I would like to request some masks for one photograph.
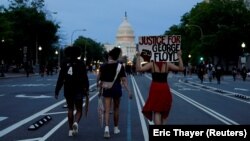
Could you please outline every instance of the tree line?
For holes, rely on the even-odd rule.
[[[45,65],[49,62],[52,61],[56,63],[57,57],[55,52],[60,53],[62,59],[63,55],[63,51],[62,48],[66,47],[59,42],[63,37],[59,34],[60,24],[52,20],[48,15],[53,16],[53,13],[49,13],[44,7],[44,0],[9,0],[10,5],[9,3],[8,7],[0,6],[0,40],[1,38],[0,47],[1,56],[0,60],[5,62],[3,63],[8,66],[13,65],[21,66],[23,63],[28,61],[34,65],[37,63]],[[102,60],[103,52],[102,46],[100,43],[96,43],[94,40],[87,38],[82,37],[76,42],[74,42],[74,45],[80,46],[84,52],[81,53],[85,54],[84,50],[86,51],[88,63],[92,63],[91,60]]]
[[[164,34],[169,34],[182,35],[182,43],[183,57],[186,64],[190,63],[194,65],[199,63],[201,58],[204,58],[204,61],[209,62],[216,64],[220,63],[226,66],[226,69],[233,65],[237,65],[240,56],[250,51],[249,49],[250,41],[249,39],[250,35],[250,12],[244,0],[210,0],[210,2],[203,2],[199,3],[188,12],[182,16],[180,24],[171,26]],[[244,50],[241,46],[244,42],[246,46]]]

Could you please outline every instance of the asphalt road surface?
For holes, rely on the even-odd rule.
[[[54,91],[57,78],[57,75],[40,77],[40,76],[9,78],[0,79],[0,141],[33,141],[37,140],[42,141],[74,140],[95,141],[104,140],[103,135],[104,128],[100,126],[97,114],[98,91],[96,89],[96,75],[93,73],[89,73],[90,89],[90,98],[89,111],[87,116],[83,116],[79,126],[79,134],[74,137],[68,137],[67,109],[64,107],[65,103],[62,90],[58,100],[54,99]],[[244,82],[240,79],[234,82],[232,76],[227,76],[223,77],[221,84],[217,84],[216,79],[209,83],[207,79],[201,84],[196,75],[184,77],[180,74],[169,74],[168,79],[173,97],[173,102],[171,111],[168,119],[165,125],[221,125],[225,126],[230,125],[250,125],[250,80]],[[113,119],[111,118],[110,126],[111,136],[110,141],[145,141],[149,140],[149,126],[154,124],[142,115],[141,110],[147,98],[149,88],[151,81],[151,74],[144,74],[140,75],[128,76],[129,84],[133,92],[133,99],[130,101],[125,90],[121,99],[119,128],[122,132],[117,135],[113,134]],[[36,130],[28,130],[32,125],[47,116],[52,118],[46,122]]]

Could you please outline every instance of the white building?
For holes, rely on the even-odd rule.
[[[127,15],[125,11],[125,15],[124,18],[122,22],[118,28],[116,36],[116,40],[114,44],[105,44],[104,46],[107,51],[111,50],[114,46],[119,47],[122,49],[122,56],[127,56],[127,60],[128,62],[132,61],[136,53],[136,48],[134,32],[132,28],[132,27],[128,21]]]

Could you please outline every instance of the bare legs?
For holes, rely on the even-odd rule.
[[[68,108],[68,121],[70,130],[71,130],[74,128],[72,127],[74,122],[80,123],[78,122],[81,120],[82,114],[82,107],[83,101],[81,100],[77,100],[79,101],[76,101],[75,105],[76,109],[76,113],[74,117],[74,108]]]
[[[104,98],[104,102],[105,106],[104,104],[105,110],[105,125],[108,126],[109,126],[110,111],[111,107],[112,98],[108,97],[106,97]],[[120,98],[115,98],[117,99],[113,99],[113,103],[114,117],[114,125],[117,126],[118,126],[119,118],[119,110],[120,102]]]
[[[108,126],[109,126],[109,118],[110,114],[109,116],[110,109],[111,99],[110,97],[105,97],[104,100],[105,114],[104,112],[105,120],[105,125]]]
[[[154,124],[157,125],[164,125],[165,121],[165,119],[163,119],[161,113],[157,112],[155,112],[154,115]]]
[[[113,106],[114,114],[114,126],[117,127],[118,126],[119,118],[119,113],[120,99],[115,99],[113,100],[113,104],[114,108]]]

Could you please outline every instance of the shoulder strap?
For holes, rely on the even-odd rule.
[[[117,76],[120,71],[121,67],[121,64],[119,62],[118,64],[115,77],[113,81],[114,84],[115,79],[116,81]]]

